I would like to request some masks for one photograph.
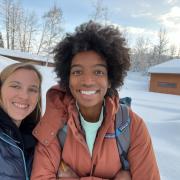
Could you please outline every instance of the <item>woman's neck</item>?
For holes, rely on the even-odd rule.
[[[79,110],[82,115],[85,120],[86,118],[86,121],[91,122],[97,122],[99,119],[100,114],[102,109],[103,103],[102,104],[94,106],[95,107],[79,107]]]

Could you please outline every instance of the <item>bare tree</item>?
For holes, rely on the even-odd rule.
[[[1,6],[1,16],[2,16],[5,27],[6,35],[7,48],[9,49],[10,47],[10,13],[12,5],[12,0],[3,0]]]
[[[49,11],[44,14],[43,19],[44,23],[43,24],[43,29],[42,27],[40,42],[38,48],[37,54],[42,53],[49,54],[52,50],[56,43],[60,41],[60,37],[61,38],[63,33],[62,22],[62,16],[63,16],[61,8],[57,7],[57,5],[54,5]]]
[[[16,47],[16,39],[18,23],[19,14],[20,8],[20,4],[18,2],[11,0],[3,0],[1,5],[1,16],[2,16],[5,27],[6,36],[7,48],[11,49],[15,49]]]
[[[106,24],[107,24],[108,18],[108,8],[102,3],[104,3],[103,0],[95,0],[97,1],[93,1],[92,3],[94,10],[95,11],[93,11],[91,16],[92,20],[97,21],[101,21],[105,23]]]
[[[32,12],[28,13],[28,11],[23,9],[20,3],[20,1],[16,0],[2,0],[2,3],[0,9],[1,9],[0,14],[2,18],[4,23],[4,27],[3,28],[5,31],[6,35],[5,39],[6,43],[8,49],[18,49],[22,51],[32,51],[35,49],[32,44],[36,44],[38,48],[37,54],[41,53],[48,54],[61,38],[63,33],[62,22],[62,10],[55,5],[46,12],[43,17],[43,22],[39,29],[37,23],[37,19],[35,13]]]
[[[33,37],[35,36],[35,33],[37,30],[36,26],[37,22],[36,18],[36,14],[33,12],[29,14],[27,12],[25,15],[24,10],[22,10],[21,13],[21,15],[19,19],[18,33],[18,37],[19,47],[21,51],[23,51],[30,52],[28,51],[32,50],[32,43],[36,41],[33,41]]]
[[[3,0],[2,5],[2,9],[1,14],[2,18],[3,18],[6,35],[7,48],[10,49],[19,49],[19,50],[28,52],[32,50],[33,50],[33,44],[37,38],[34,36],[36,36],[35,32],[37,31],[37,23],[36,14],[33,12],[28,13],[28,11],[23,9],[21,6],[20,1],[14,0]]]
[[[166,59],[163,58],[166,54],[168,51],[168,45],[169,41],[168,41],[166,29],[161,27],[158,33],[158,43],[155,47],[154,49],[155,57],[156,61],[157,59],[157,64],[158,64],[166,60]]]
[[[178,48],[177,57],[180,58],[180,47]]]
[[[18,19],[20,18],[19,14],[20,10],[20,7],[18,3],[13,3],[13,5],[11,9],[10,24],[10,29],[11,45],[11,49],[15,49],[16,47],[16,41],[17,33],[18,23]]]
[[[4,44],[2,34],[0,31],[0,47],[3,48],[4,48]]]
[[[176,51],[177,49],[175,45],[173,44],[172,44],[169,49],[170,53],[170,58],[174,58],[176,55]]]
[[[142,37],[144,36],[140,36],[136,39],[136,43],[134,48],[133,49],[133,55],[131,56],[132,58],[132,69],[136,71],[141,71],[146,72],[147,68],[151,65],[151,59],[150,54],[151,44],[149,39],[147,38]]]

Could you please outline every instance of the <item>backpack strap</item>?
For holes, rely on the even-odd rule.
[[[127,157],[127,155],[130,143],[130,132],[129,128],[130,122],[129,111],[127,106],[123,104],[120,104],[118,111],[116,115],[116,121],[115,127],[116,127],[115,131],[115,135],[118,149],[119,155],[122,165],[122,166],[124,170],[128,170],[130,169],[129,164]],[[63,128],[59,130],[58,134],[58,138],[62,149],[64,146],[67,130],[67,125],[63,125],[65,126]]]
[[[125,170],[129,170],[130,169],[129,164],[127,157],[129,147],[130,143],[130,133],[129,126],[130,124],[129,111],[127,106],[121,103],[118,111],[116,115],[116,121],[115,128],[116,126],[115,133],[116,139],[119,153],[123,169]]]
[[[67,126],[65,123],[64,127],[59,130],[58,135],[58,139],[62,149],[64,146],[65,141],[67,132]]]

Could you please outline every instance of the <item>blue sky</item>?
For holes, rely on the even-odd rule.
[[[108,18],[109,22],[118,25],[122,29],[127,29],[129,36],[131,42],[137,37],[143,35],[151,40],[156,41],[157,34],[161,26],[162,27],[167,28],[166,29],[170,43],[180,46],[180,0],[137,0],[139,1],[131,0],[102,0],[102,5],[108,8]],[[66,32],[73,31],[74,28],[84,22],[89,20],[93,12],[93,4],[96,0],[34,0],[20,0],[25,8],[30,10],[34,10],[37,14],[41,15],[51,7],[55,3],[62,8],[64,19],[64,28]]]

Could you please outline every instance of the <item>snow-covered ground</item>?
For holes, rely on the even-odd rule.
[[[121,97],[128,96],[132,97],[132,109],[142,117],[146,123],[150,132],[154,146],[155,152],[161,175],[162,180],[180,180],[180,96],[149,92],[148,93],[149,78],[138,73],[134,73],[130,72],[126,78],[125,83],[123,87],[119,93]]]
[[[180,96],[164,94],[148,92],[148,88],[149,80],[148,76],[144,76],[139,73],[130,72],[125,80],[125,83],[123,87],[119,92],[121,97],[130,96],[132,99],[132,109],[143,118],[147,125],[153,141],[155,152],[161,175],[162,180],[180,180]],[[43,76],[42,92],[43,96],[43,112],[45,107],[45,96],[47,89],[56,83],[55,75],[52,68],[43,67],[37,66],[40,70]],[[8,64],[14,61],[8,61],[0,56],[0,70]]]

